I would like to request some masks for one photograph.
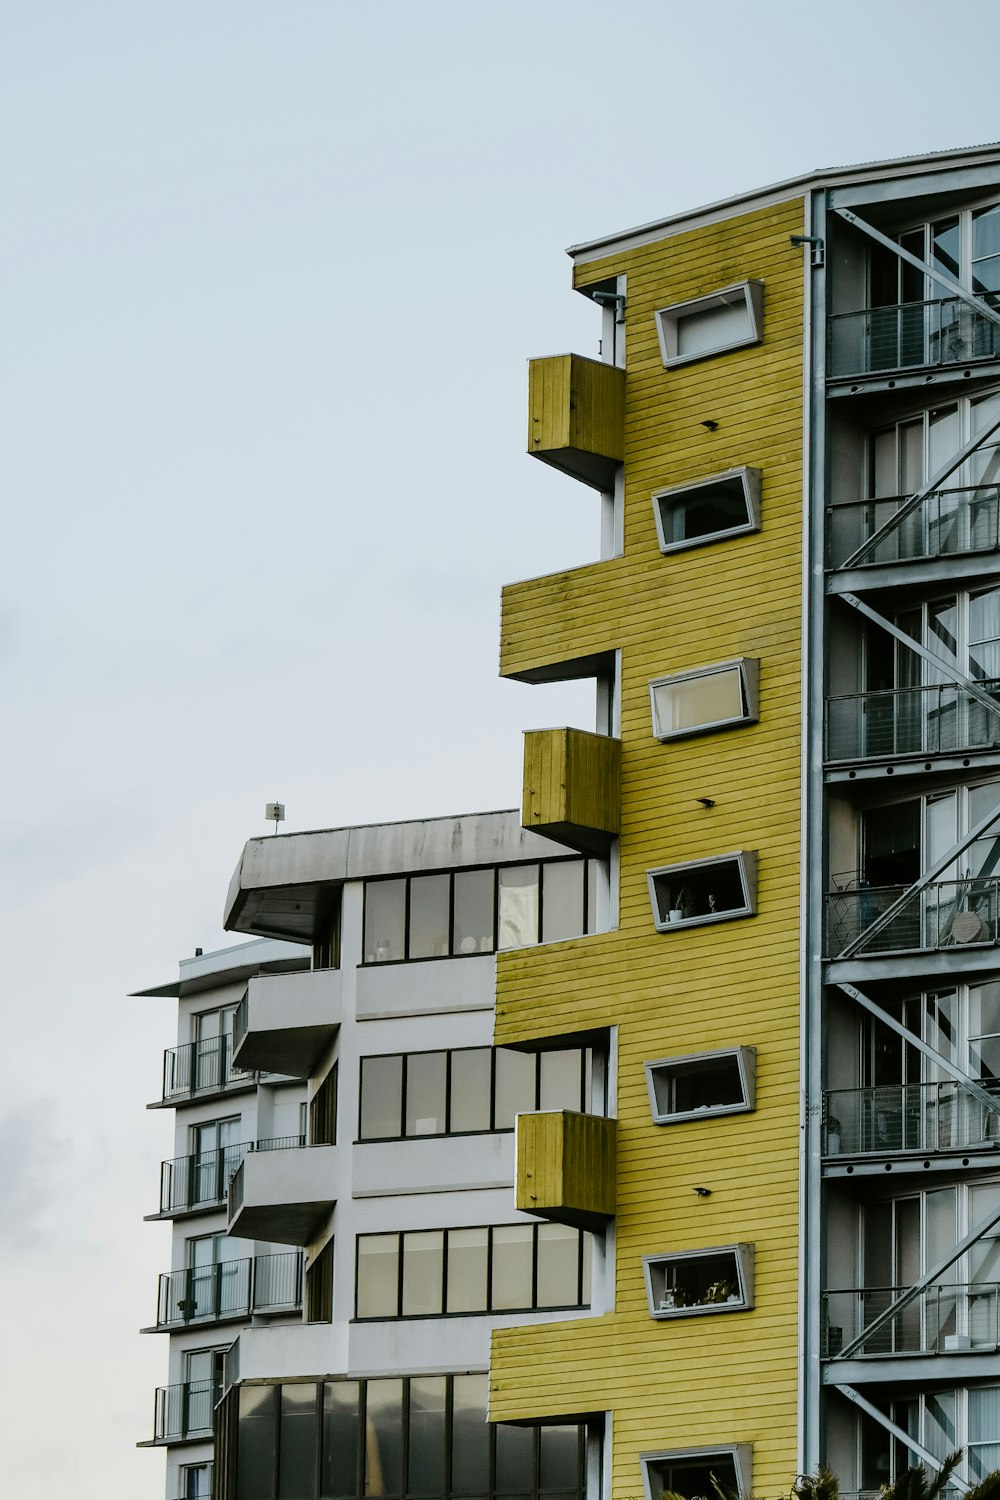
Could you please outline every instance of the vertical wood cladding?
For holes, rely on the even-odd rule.
[[[621,809],[619,930],[498,956],[497,1044],[605,1026],[618,1026],[618,1193],[614,1311],[594,1319],[495,1332],[491,1373],[492,1419],[613,1410],[613,1494],[641,1495],[640,1451],[752,1443],[755,1493],[780,1493],[794,1475],[796,1450],[799,1082],[799,815],[803,465],[803,254],[788,242],[804,225],[800,198],[614,255],[578,269],[577,285],[627,275],[624,556],[505,589],[500,668],[507,676],[621,647]],[[643,1285],[642,1255],[745,1241],[755,1244],[756,1307],[738,1316],[651,1321]],[[742,656],[760,658],[760,720],[744,728],[661,744],[651,736],[648,679]],[[725,924],[658,934],[653,929],[645,870],[743,848],[759,851],[758,916]],[[660,1127],[651,1122],[643,1061],[739,1045],[757,1047],[757,1104],[753,1113]],[[650,493],[745,465],[762,470],[761,532],[664,556],[658,547]],[[764,342],[667,371],[660,357],[653,311],[749,278],[764,282]]]

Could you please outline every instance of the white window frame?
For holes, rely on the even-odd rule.
[[[741,657],[722,662],[667,675],[648,680],[653,737],[660,743],[704,734],[757,722],[759,717],[759,659]],[[656,689],[680,683],[703,679],[734,670],[739,671],[741,698],[744,710],[741,714],[678,729],[665,728],[659,721],[656,694]]]
[[[756,1071],[756,1049],[751,1046],[738,1046],[693,1054],[688,1054],[644,1062],[644,1067],[653,1122],[658,1125],[667,1125],[754,1111],[755,1107]],[[656,1088],[656,1075],[681,1072],[686,1066],[709,1063],[716,1059],[736,1058],[743,1097],[741,1102],[733,1104],[711,1105],[683,1111],[664,1111],[661,1107]]]
[[[660,932],[672,932],[756,915],[757,889],[757,852],[743,850],[696,860],[688,860],[647,870],[647,882],[655,929]],[[655,881],[666,876],[674,877],[688,871],[703,870],[710,866],[735,862],[739,871],[745,904],[736,909],[673,919],[660,917]]]
[[[756,279],[747,279],[698,297],[669,305],[654,312],[662,360],[665,367],[672,368],[734,350],[759,344],[763,337],[763,310],[764,282]],[[679,353],[678,327],[684,318],[724,307],[732,307],[741,301],[749,314],[751,333],[711,348],[688,354]]]
[[[659,548],[666,555],[738,536],[748,535],[760,530],[761,470],[747,466],[740,466],[694,480],[661,488],[652,492],[652,503]],[[695,493],[698,489],[735,479],[741,482],[748,518],[746,522],[701,536],[674,541],[670,540],[665,527],[661,501],[675,499]]]
[[[752,1244],[744,1242],[685,1251],[659,1253],[643,1256],[643,1273],[650,1317],[658,1321],[747,1311],[753,1308],[753,1276],[754,1248]],[[692,1261],[725,1255],[731,1256],[738,1290],[737,1298],[732,1301],[666,1308],[662,1306],[662,1299],[654,1289],[655,1269],[685,1261]]]
[[[656,1500],[656,1494],[650,1482],[649,1470],[659,1464],[674,1464],[688,1460],[724,1458],[732,1461],[737,1483],[737,1493],[741,1500],[748,1500],[752,1493],[752,1447],[748,1444],[719,1444],[705,1447],[679,1448],[639,1453],[645,1500]]]

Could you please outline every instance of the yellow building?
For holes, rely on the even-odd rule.
[[[1000,1461],[1000,1301],[997,1079],[1000,1075],[998,944],[1000,591],[997,587],[1000,399],[1000,153],[985,149],[813,176],[570,250],[574,287],[602,308],[602,358],[541,358],[530,363],[528,452],[601,492],[602,558],[591,565],[513,585],[504,590],[500,673],[527,683],[593,677],[597,731],[529,732],[524,746],[524,826],[606,858],[608,931],[498,956],[495,1044],[539,1051],[583,1040],[594,1049],[593,1118],[558,1112],[518,1120],[517,1208],[596,1231],[591,1317],[493,1331],[489,1406],[492,1421],[588,1421],[592,1481],[606,1497],[782,1493],[796,1473],[831,1461],[848,1491],[873,1489],[905,1465],[966,1447],[958,1490]]]

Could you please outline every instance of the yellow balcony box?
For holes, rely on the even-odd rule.
[[[550,465],[603,491],[613,486],[615,467],[624,460],[625,371],[619,367],[573,354],[536,359],[529,363],[529,401],[528,452]]]
[[[570,727],[525,732],[524,742],[522,826],[584,852],[606,854],[612,839],[620,832],[620,740]]]
[[[516,1207],[523,1212],[584,1229],[599,1230],[616,1210],[616,1141],[617,1123],[615,1119],[563,1110],[518,1115],[517,1120],[516,1161]]]

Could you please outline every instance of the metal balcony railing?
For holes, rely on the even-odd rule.
[[[904,885],[836,890],[825,897],[825,956],[833,958],[860,937],[854,956],[863,957],[900,952],[996,945],[1000,937],[1000,881],[995,878],[968,877],[962,880],[938,881],[912,893],[886,926],[866,937],[866,930],[911,888]]]
[[[1000,1285],[985,1282],[968,1284],[934,1284],[916,1295],[860,1344],[855,1356],[934,1354],[975,1351],[993,1351],[1000,1347]],[[851,1344],[907,1290],[904,1286],[827,1291],[823,1295],[824,1310],[823,1329],[825,1356],[834,1357]]]
[[[956,296],[830,315],[829,323],[828,374],[834,378],[867,375],[880,372],[965,363],[970,360],[996,358],[1000,353],[1000,328]]]
[[[856,566],[869,566],[967,554],[988,553],[1000,551],[1000,486],[993,483],[933,490],[865,553]],[[852,501],[827,508],[827,563],[832,568],[842,567],[854,553],[896,515],[908,496]],[[982,451],[993,451],[993,444]]]
[[[185,1269],[163,1274],[159,1278],[156,1328],[168,1329],[203,1323],[248,1317],[250,1313],[302,1307],[302,1254],[294,1251],[224,1262],[209,1266]]]
[[[244,1086],[254,1080],[255,1073],[234,1066],[232,1062],[232,1038],[228,1035],[207,1038],[166,1050],[164,1054],[163,1099],[167,1101],[221,1090],[229,1087]]]
[[[212,1432],[214,1407],[222,1395],[221,1382],[210,1379],[183,1383],[157,1389],[155,1393],[154,1424],[154,1442],[178,1442],[194,1436],[210,1436]]]
[[[826,760],[830,763],[909,755],[935,755],[1000,746],[1000,681],[993,679],[978,684],[998,700],[996,713],[956,684],[939,684],[840,696],[826,700]]]
[[[253,1143],[235,1143],[220,1149],[190,1155],[166,1161],[161,1164],[160,1212],[164,1214],[179,1213],[224,1202],[230,1179],[240,1164],[245,1153],[254,1149]]]
[[[249,989],[247,989],[240,1000],[233,1018],[233,1045],[235,1050],[246,1035],[249,1029]]]
[[[870,1086],[865,1088],[824,1092],[824,1154],[831,1157],[873,1155],[896,1152],[932,1153],[961,1150],[986,1145],[1000,1145],[1000,1116],[953,1080],[944,1082]]]
[[[245,1199],[245,1179],[242,1162],[230,1180],[228,1188],[227,1210],[230,1221],[242,1207]]]

